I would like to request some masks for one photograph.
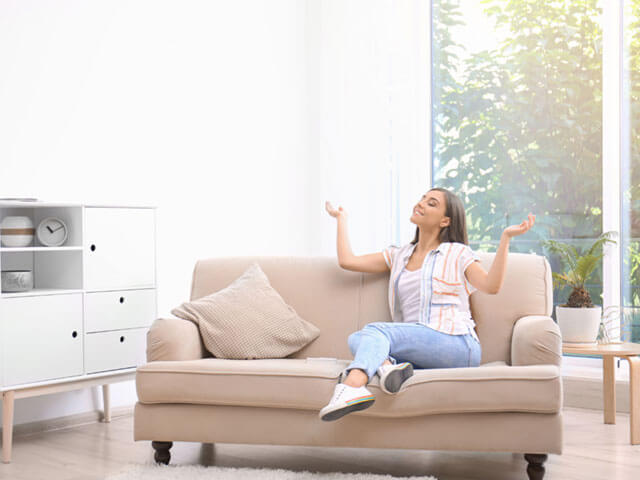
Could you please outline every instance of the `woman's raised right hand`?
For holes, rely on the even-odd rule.
[[[340,205],[338,209],[339,210],[334,209],[330,202],[326,200],[325,206],[327,211],[332,217],[337,218],[342,218],[346,219],[347,218],[347,214]]]

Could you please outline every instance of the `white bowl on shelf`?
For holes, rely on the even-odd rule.
[[[30,217],[26,216],[6,216],[0,224],[0,242],[2,246],[9,247],[24,247],[28,246],[32,243],[34,236],[34,226]]]
[[[1,292],[25,292],[33,289],[33,274],[31,270],[7,270],[1,272]]]

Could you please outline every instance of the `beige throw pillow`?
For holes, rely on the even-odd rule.
[[[198,324],[206,348],[217,358],[239,359],[283,358],[299,350],[319,336],[320,331],[316,326],[301,318],[291,306],[287,305],[279,294],[271,286],[268,279],[258,264],[254,262],[244,273],[227,287],[214,293],[190,302],[186,302],[171,311],[174,316],[193,321]]]

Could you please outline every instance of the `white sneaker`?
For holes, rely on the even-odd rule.
[[[335,387],[333,396],[328,404],[319,411],[319,418],[324,421],[331,421],[336,420],[351,412],[363,410],[373,405],[375,396],[364,386],[356,388],[339,382]]]
[[[399,364],[382,365],[378,368],[377,372],[379,376],[381,389],[386,393],[390,394],[394,394],[398,392],[405,381],[413,375],[413,367],[411,363],[407,362]]]

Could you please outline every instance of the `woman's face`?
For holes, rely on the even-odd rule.
[[[419,202],[414,208],[410,221],[417,225],[432,228],[438,227],[441,228],[449,224],[449,218],[445,216],[446,210],[446,201],[444,192],[436,190],[431,190],[422,196]]]

